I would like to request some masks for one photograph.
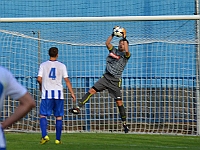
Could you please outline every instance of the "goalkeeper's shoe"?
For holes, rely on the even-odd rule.
[[[50,140],[49,136],[46,135],[44,138],[41,138],[40,144],[44,144]]]
[[[59,140],[55,140],[55,144],[61,144],[63,143]]]
[[[128,126],[124,123],[123,124],[124,132],[127,133],[129,132],[129,130]]]
[[[80,113],[80,109],[78,108],[73,108],[69,109],[69,112],[75,114],[79,114]]]

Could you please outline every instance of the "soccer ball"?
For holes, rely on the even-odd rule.
[[[122,37],[123,35],[123,29],[122,31],[123,28],[119,26],[115,26],[113,29],[113,34],[118,37]]]

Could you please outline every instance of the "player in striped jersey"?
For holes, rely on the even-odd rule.
[[[0,112],[2,112],[3,105],[3,101],[4,101],[6,96],[10,96],[13,100],[18,100],[19,102],[19,106],[15,109],[14,113],[5,120],[0,124],[0,150],[6,150],[6,143],[3,130],[14,123],[15,122],[19,120],[24,116],[36,105],[35,102],[30,94],[28,93],[26,88],[25,88],[20,84],[17,81],[11,73],[11,72],[4,68],[5,67],[0,66]]]
[[[40,66],[37,80],[39,84],[41,92],[42,92],[42,98],[40,106],[40,125],[42,136],[40,143],[43,144],[50,140],[47,134],[47,121],[46,117],[51,115],[53,110],[53,113],[56,119],[56,126],[55,124],[56,132],[56,138],[55,143],[57,144],[61,144],[62,121],[62,117],[64,114],[64,98],[62,81],[63,77],[65,82],[69,90],[74,102],[76,98],[73,91],[71,83],[68,77],[68,74],[66,66],[62,63],[58,61],[57,62],[58,54],[58,48],[54,47],[50,47],[49,52],[50,60],[43,62]]]
[[[114,34],[110,35],[107,40],[106,43],[107,48],[109,51],[109,53],[106,60],[106,68],[102,78],[100,78],[88,92],[83,96],[81,100],[79,100],[78,105],[76,108],[69,109],[69,112],[76,114],[80,114],[80,108],[88,101],[91,96],[97,92],[104,91],[102,90],[108,89],[109,92],[112,98],[114,98],[118,107],[122,122],[123,127],[125,133],[128,133],[129,129],[126,123],[126,115],[124,106],[122,101],[121,86],[121,79],[122,73],[131,55],[129,51],[128,42],[126,38],[126,31],[123,27],[123,37],[119,42],[118,49],[115,48],[111,43],[112,40],[114,36]]]

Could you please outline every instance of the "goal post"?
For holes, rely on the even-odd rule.
[[[200,19],[200,15],[166,15],[162,16],[118,16],[100,17],[32,17],[14,18],[0,18],[0,22],[109,22],[113,21],[117,22],[122,21],[153,21],[172,20],[198,20]]]
[[[28,132],[39,132],[39,114],[40,94],[38,85],[36,80],[38,69],[40,63],[49,59],[48,50],[51,46],[56,46],[59,50],[59,55],[58,60],[66,64],[71,82],[78,101],[88,90],[103,74],[105,67],[105,60],[108,52],[104,43],[115,25],[119,25],[123,27],[127,30],[127,38],[129,41],[129,49],[131,53],[131,57],[123,73],[122,80],[122,94],[127,116],[127,120],[131,133],[171,134],[190,135],[199,135],[200,130],[199,87],[199,15],[187,15],[185,16],[123,16],[117,17],[78,17],[22,18],[0,18],[0,61],[1,65],[6,67],[14,74],[18,81],[24,85],[35,98],[37,106],[26,116],[8,129],[9,131]],[[122,129],[121,122],[115,102],[110,96],[107,90],[93,95],[82,110],[80,115],[69,114],[67,110],[75,105],[69,95],[65,85],[65,113],[63,117],[63,132],[111,132],[122,133]],[[5,101],[4,110],[1,114],[0,121],[12,114],[18,103],[8,97]],[[49,132],[55,132],[55,118],[52,116],[48,118],[49,126]],[[112,44],[116,47],[120,38],[114,37]]]

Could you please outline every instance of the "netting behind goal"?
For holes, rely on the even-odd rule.
[[[18,81],[24,85],[29,90],[36,100],[37,106],[25,117],[8,129],[12,131],[35,132],[39,132],[39,112],[40,94],[38,85],[36,81],[38,69],[40,63],[49,59],[48,50],[51,46],[55,46],[59,48],[59,56],[58,60],[66,64],[71,82],[78,101],[103,74],[105,67],[105,58],[109,54],[104,43],[115,25],[120,25],[126,28],[127,32],[127,38],[130,44],[129,49],[132,55],[124,71],[122,79],[122,93],[127,115],[127,121],[130,127],[131,133],[154,133],[177,134],[198,135],[198,80],[199,76],[198,71],[198,44],[195,20],[172,20],[170,21],[141,21],[111,22],[107,21],[95,22],[42,22],[30,23],[26,22],[14,23],[1,23],[0,28],[0,64],[8,68],[14,74]],[[72,102],[65,85],[65,114],[63,117],[63,132],[122,132],[121,122],[115,102],[106,91],[98,93],[92,97],[82,110],[80,115],[73,115],[68,113],[68,109],[76,105]],[[1,121],[12,114],[18,103],[8,97],[5,101],[3,112],[1,112]],[[53,116],[48,118],[49,124],[49,132],[55,132],[55,121]],[[115,37],[112,42],[113,45],[117,46],[119,38]],[[20,27],[20,30],[13,30],[15,26]]]

